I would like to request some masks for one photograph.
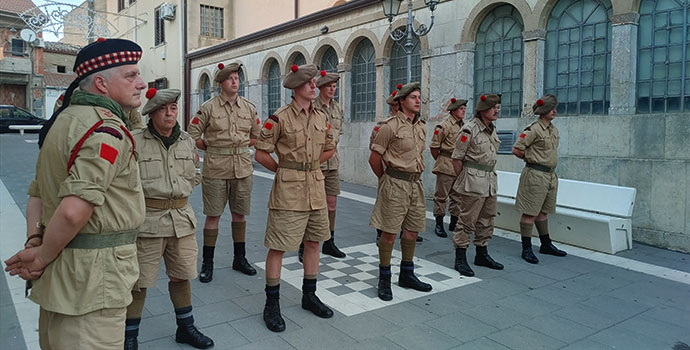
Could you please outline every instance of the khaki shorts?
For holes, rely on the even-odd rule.
[[[413,232],[424,232],[426,229],[426,219],[425,200],[422,181],[412,182],[393,178],[385,173],[379,180],[378,191],[376,200],[370,222],[370,226],[381,230],[388,233],[397,233],[403,228]]]
[[[250,214],[251,200],[251,195],[253,183],[253,175],[244,178],[228,180],[224,179],[213,179],[202,177],[202,189],[204,209],[203,211],[205,216],[221,216],[225,208],[226,203],[229,203],[230,211],[233,213],[246,216]]]
[[[141,237],[137,239],[137,256],[140,270],[139,279],[134,288],[150,288],[155,286],[160,266],[161,257],[165,258],[166,274],[171,277],[183,280],[190,280],[196,278],[197,274],[197,267],[198,247],[195,236],[196,235],[192,234],[179,238],[175,237],[145,238]]]
[[[526,167],[522,171],[516,198],[516,209],[520,212],[532,216],[537,216],[540,212],[547,213],[555,213],[558,184],[558,178],[554,172],[549,173]]]
[[[340,194],[340,190],[339,173],[337,169],[333,170],[321,170],[325,178],[324,183],[325,181],[325,191],[327,196],[337,196]]]
[[[52,312],[41,308],[39,315],[39,347],[44,350],[67,349],[95,349],[120,350],[124,348],[124,337],[126,313],[126,308],[117,308],[101,309],[83,315],[73,316]]]
[[[309,211],[296,211],[269,209],[265,239],[264,244],[267,248],[280,251],[297,251],[302,240],[309,241],[323,242],[330,238],[328,212],[327,208]]]

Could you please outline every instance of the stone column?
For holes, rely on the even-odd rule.
[[[544,91],[544,71],[545,43],[546,31],[540,29],[536,30],[528,31],[523,32],[524,45],[523,50],[523,94],[522,98],[523,102],[522,117],[533,116],[532,105],[537,99],[543,95]]]
[[[262,96],[262,87],[261,80],[246,80],[246,98],[253,102],[256,106],[257,112],[261,119],[265,119],[264,110],[265,112]]]
[[[610,103],[609,114],[634,114],[636,110],[636,90],[638,42],[638,35],[639,13],[627,13],[625,14],[614,15],[610,17],[612,28],[611,46],[612,51],[610,85]]]
[[[455,46],[457,51],[456,56],[458,69],[455,89],[457,97],[468,99],[467,110],[467,116],[472,115],[474,108],[474,67],[475,51],[476,43],[462,43]]]
[[[384,106],[387,108],[385,101],[387,97],[387,84],[390,80],[390,63],[388,58],[378,58],[373,62],[375,62],[376,72],[376,103],[374,120],[376,120],[379,115],[386,115],[388,113],[382,114],[384,110]],[[388,74],[385,72],[388,71]]]
[[[340,103],[343,108],[345,122],[348,123],[351,121],[351,117],[350,113],[351,109],[351,69],[352,69],[350,64],[341,63],[337,65],[337,70],[341,77],[340,81],[340,95],[339,99]]]

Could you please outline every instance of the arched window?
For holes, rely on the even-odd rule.
[[[562,114],[607,114],[610,103],[611,39],[611,27],[609,18],[612,13],[612,8],[609,0],[560,0],[551,12],[547,26],[545,70],[545,92],[555,93],[559,98],[558,112]]]
[[[638,31],[638,40],[637,109],[637,113],[648,113],[681,112],[690,110],[690,0],[643,0],[640,9],[640,21]]]
[[[199,98],[200,96],[199,105],[200,105],[207,101],[208,100],[212,97],[211,94],[212,93],[210,80],[207,74],[203,74],[201,79],[200,86],[200,91]]]
[[[351,107],[351,121],[375,121],[376,97],[376,73],[374,61],[375,57],[375,51],[371,42],[367,39],[362,39],[356,47],[354,51],[352,62]]]
[[[337,65],[338,67],[338,59],[336,51],[330,46],[323,55],[320,64],[320,68],[329,72],[338,72]],[[339,83],[334,96],[334,100],[339,101]]]
[[[289,65],[291,66],[293,64],[300,66],[306,64],[306,60],[304,55],[303,54],[298,52],[295,56],[292,62],[293,63]],[[289,70],[289,67],[288,68]]]
[[[239,81],[239,86],[238,95],[241,96],[246,97],[245,90],[246,80],[244,72],[244,70],[240,67],[238,71]]]
[[[268,72],[267,102],[268,110],[268,114],[271,114],[281,106],[281,76],[279,64],[276,60],[272,60],[269,67]]]
[[[405,41],[400,42],[394,42],[391,49],[390,60],[390,76],[389,93],[396,89],[397,84],[400,83],[404,84],[408,83],[407,78],[408,67],[407,66],[407,54],[404,46]],[[419,38],[413,37],[412,44],[411,66],[412,68],[411,81],[421,82],[421,66],[420,43]]]
[[[517,117],[521,116],[522,102],[523,42],[522,32],[523,28],[523,23],[519,12],[512,5],[502,5],[491,11],[483,20],[477,32],[475,58],[475,80],[474,97],[476,102],[482,94],[490,94],[495,93],[502,94],[500,117]]]

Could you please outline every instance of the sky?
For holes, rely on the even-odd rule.
[[[40,7],[42,5],[48,4],[52,2],[56,2],[70,4],[77,6],[84,2],[84,0],[58,0],[54,1],[48,0],[32,0],[35,5]],[[61,37],[57,37],[51,32],[47,32],[47,31],[42,34],[45,41],[58,41]]]

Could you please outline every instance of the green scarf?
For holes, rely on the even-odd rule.
[[[81,90],[75,90],[72,95],[70,100],[70,104],[80,105],[95,106],[101,107],[109,110],[117,115],[125,124],[128,129],[130,128],[130,124],[128,116],[124,112],[120,105],[111,99],[101,95],[94,94]]]
[[[167,137],[161,135],[154,127],[151,119],[149,117],[148,125],[147,123],[148,129],[152,135],[156,137],[161,140],[166,149],[170,149],[168,148],[177,141],[180,136],[181,132],[179,124],[180,123],[176,123],[171,134],[171,136]]]

